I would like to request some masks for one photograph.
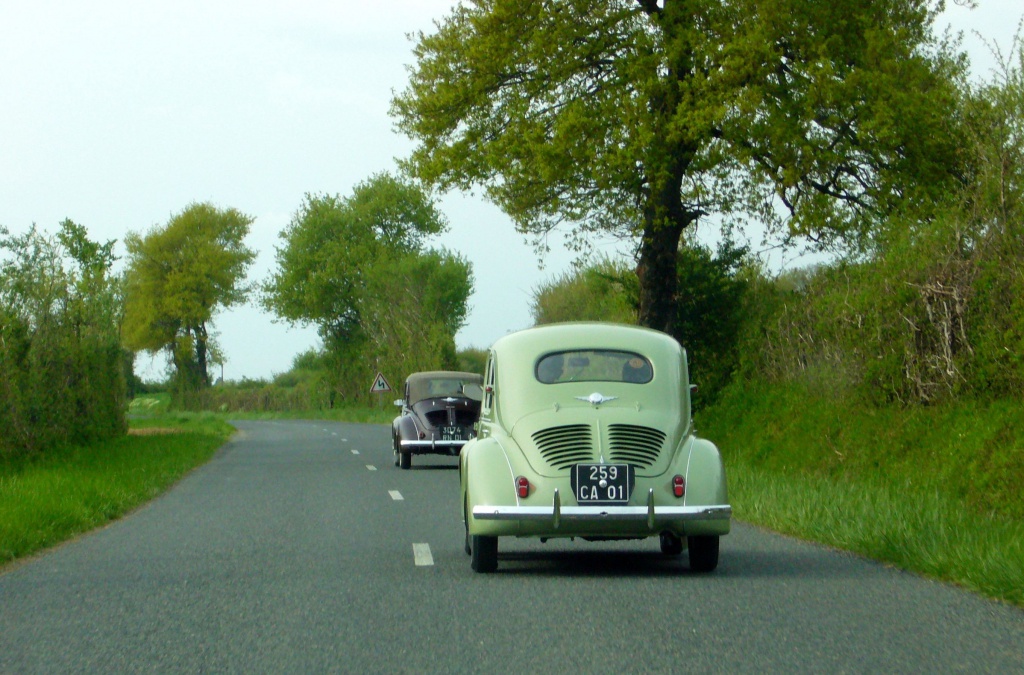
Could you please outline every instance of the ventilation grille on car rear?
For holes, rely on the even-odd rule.
[[[566,469],[577,463],[593,461],[593,442],[591,428],[587,425],[569,425],[545,429],[534,433],[532,437],[543,459],[551,466],[556,469]]]
[[[438,409],[426,412],[424,416],[427,422],[433,427],[448,426],[455,424],[461,426],[471,426],[475,424],[478,418],[478,409],[458,407],[454,409],[454,421],[450,420],[448,408]]]
[[[449,425],[449,420],[448,411],[444,409],[436,410],[425,413],[424,416],[429,424],[435,427],[439,427]]]
[[[612,424],[608,432],[608,459],[612,462],[622,462],[634,465],[639,468],[647,468],[656,463],[660,456],[666,435],[659,430],[646,427],[621,424]]]
[[[457,424],[463,426],[471,426],[475,424],[479,416],[478,411],[474,410],[461,409],[457,409],[455,413]]]

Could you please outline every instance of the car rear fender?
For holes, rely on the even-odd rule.
[[[518,501],[515,491],[514,478],[509,460],[500,442],[494,438],[472,440],[463,449],[460,466],[464,500],[468,510],[467,517],[470,534],[482,534],[486,533],[477,531],[477,521],[471,516],[474,505],[516,505]],[[489,523],[479,523],[486,528]]]
[[[418,432],[413,415],[406,415],[399,419],[398,424],[398,434],[400,439],[405,440],[414,440],[418,439]]]
[[[690,447],[686,471],[686,488],[685,505],[728,504],[725,470],[719,451],[713,443],[705,439],[695,438]]]

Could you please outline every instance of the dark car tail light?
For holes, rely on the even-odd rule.
[[[530,484],[527,478],[523,476],[516,477],[516,483],[517,493],[520,498],[524,498],[528,497],[530,489]]]
[[[672,482],[673,486],[673,492],[676,497],[679,498],[683,497],[685,493],[685,478],[681,475],[675,475]]]

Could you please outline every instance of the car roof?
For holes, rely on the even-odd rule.
[[[543,325],[515,332],[502,337],[493,344],[492,349],[497,353],[507,354],[514,359],[518,357],[535,359],[544,354],[559,351],[597,348],[639,352],[650,358],[677,357],[682,347],[673,337],[660,331],[643,327],[609,322],[567,322]]]
[[[406,380],[408,399],[412,404],[424,399],[437,397],[438,393],[432,391],[431,382],[456,380],[466,383],[482,385],[483,379],[482,375],[475,373],[460,371],[424,371],[409,375]],[[454,391],[449,391],[444,395],[455,395]]]
[[[411,374],[406,379],[407,382],[416,382],[437,379],[464,379],[469,381],[482,382],[483,378],[480,374],[462,371],[424,371]]]

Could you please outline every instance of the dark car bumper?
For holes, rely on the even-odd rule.
[[[402,452],[407,452],[413,454],[431,454],[458,455],[463,447],[468,441],[466,440],[446,440],[428,439],[426,440],[404,440],[400,441],[400,447]]]

